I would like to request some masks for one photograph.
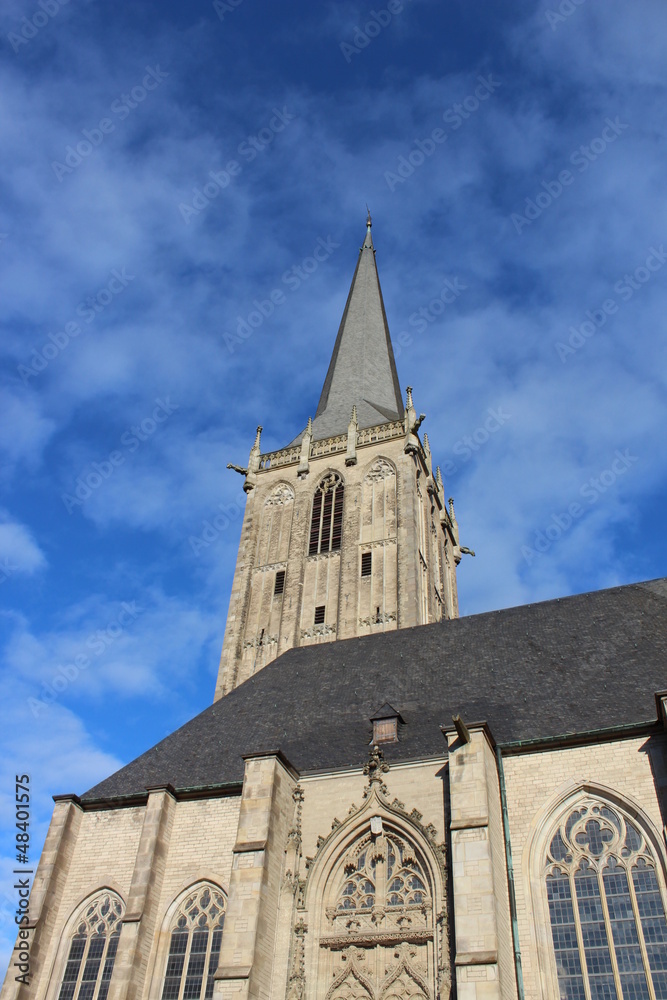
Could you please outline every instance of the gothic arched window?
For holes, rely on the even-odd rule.
[[[435,995],[438,966],[437,930],[431,877],[425,859],[404,835],[380,821],[376,832],[364,831],[339,859],[327,880],[322,931],[320,937],[320,973],[330,986],[325,1000],[428,1000]]]
[[[161,1000],[210,1000],[213,995],[214,976],[218,963],[225,917],[226,901],[221,891],[212,884],[200,884],[191,890],[178,908],[172,920],[169,952]]]
[[[389,835],[379,838],[367,837],[346,861],[345,870],[347,876],[336,905],[337,916],[380,908],[395,908],[408,909],[412,907],[423,908],[429,900],[423,868],[415,856],[415,852],[397,837]]]
[[[309,541],[309,555],[334,551],[341,549],[343,509],[344,485],[340,476],[335,473],[329,473],[322,480],[318,486],[314,496]]]
[[[600,801],[587,800],[565,816],[551,840],[547,856],[546,887],[561,1000],[667,1000],[667,920],[653,851],[638,827],[618,810]]]
[[[122,901],[115,893],[106,891],[93,898],[82,912],[71,940],[58,1000],[106,1000],[108,992],[116,954],[124,909]]]

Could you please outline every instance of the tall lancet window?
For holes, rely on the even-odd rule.
[[[121,920],[124,908],[121,900],[115,893],[104,891],[94,898],[83,910],[71,940],[58,1000],[106,1000],[114,965],[121,927]]]
[[[657,863],[650,846],[638,827],[618,810],[600,801],[587,801],[565,816],[551,841],[547,857],[546,885],[559,988],[559,1000],[667,1000],[667,922]]]
[[[171,924],[170,946],[161,1000],[210,1000],[213,996],[214,976],[218,963],[225,917],[226,901],[221,891],[213,885],[204,883],[192,889],[178,908]]]
[[[319,484],[315,493],[313,505],[309,545],[309,554],[326,553],[341,549],[343,511],[344,485],[339,475],[330,472]]]

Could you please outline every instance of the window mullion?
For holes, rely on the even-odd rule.
[[[105,945],[100,960],[97,977],[91,1000],[97,1000],[102,981],[106,959],[106,955],[108,950],[110,938],[109,935],[105,935]]]
[[[327,550],[332,553],[332,545],[334,525],[335,515],[336,486],[333,487],[331,502],[330,521],[327,542]]]
[[[200,992],[200,1000],[204,1000],[205,995],[208,982],[210,958],[214,930],[209,926],[208,930],[207,947],[204,959],[204,964],[202,978],[202,984]]]
[[[200,1000],[204,1000],[207,985],[210,959],[214,931],[210,924],[206,926],[208,930],[207,945],[204,960],[202,979],[202,983],[199,996]]]
[[[387,873],[386,850],[385,857],[377,860],[375,871],[375,907],[383,910],[386,906],[387,894]]]
[[[88,931],[86,934],[86,942],[78,972],[75,989],[73,995],[73,1000],[78,1000],[81,987],[82,979],[86,963],[91,941],[91,935]]]
[[[617,994],[619,998],[623,998],[623,993],[615,946],[615,942],[611,923],[602,874],[602,870],[600,867],[597,872],[598,885],[605,924],[609,951]]]
[[[324,519],[325,498],[325,494],[322,493],[319,516],[318,543],[317,551],[319,555],[322,550],[322,539]]]
[[[588,972],[587,960],[584,946],[579,909],[579,902],[574,875],[577,865],[572,863],[569,870],[570,892],[572,900],[574,919],[580,958],[580,963],[582,974],[582,978],[586,996],[586,1000],[592,1000]]]
[[[628,865],[627,872],[628,887],[632,905],[636,928],[650,996],[650,1000],[655,1000],[655,992],[652,979],[652,975],[648,958],[642,923],[639,912],[634,883],[632,876],[632,866]]]
[[[184,960],[181,975],[181,980],[179,989],[178,1000],[183,1000],[183,996],[187,977],[191,947],[193,938],[194,930],[191,928],[188,933],[188,938]]]

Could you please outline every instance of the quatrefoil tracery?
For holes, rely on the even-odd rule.
[[[378,838],[366,837],[353,853],[348,853],[344,865],[346,879],[337,901],[335,909],[337,913],[344,911],[352,912],[411,907],[424,907],[429,901],[425,871],[415,856],[415,851],[398,838],[384,835]],[[378,880],[377,873],[378,864],[383,867],[383,878]]]
[[[551,870],[570,871],[578,869],[583,860],[595,868],[601,868],[612,859],[622,864],[634,864],[640,857],[650,863],[650,852],[638,828],[620,812],[598,801],[591,799],[586,801],[564,817],[551,840],[548,853],[547,864]]]

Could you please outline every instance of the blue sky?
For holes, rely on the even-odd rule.
[[[242,517],[241,481],[225,463],[244,464],[259,422],[266,451],[287,444],[314,413],[363,234],[367,201],[402,389],[409,383],[461,524],[462,542],[478,552],[459,571],[460,611],[467,614],[665,575],[667,564],[664,522],[667,271],[665,44],[667,13],[663,0],[477,3],[425,0],[268,5],[257,0],[109,3],[99,0],[4,0],[0,14],[0,242],[2,331],[0,557],[3,647],[0,954],[4,964],[13,942],[13,774],[32,775],[34,853],[42,845],[55,793],[81,792],[203,709],[212,698]],[[195,544],[222,503],[230,523],[206,547]],[[248,336],[247,318],[273,294],[278,302]],[[323,243],[328,251],[315,269],[302,263]]]

